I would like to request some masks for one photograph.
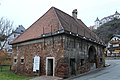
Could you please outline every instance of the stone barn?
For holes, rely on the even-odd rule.
[[[72,75],[75,75],[84,73],[94,69],[103,67],[105,63],[104,58],[104,45],[100,38],[87,27],[81,20],[77,18],[77,9],[73,10],[72,15],[72,16],[54,7],[51,7],[48,11],[35,22],[22,34],[15,39],[11,44],[12,44],[13,49],[12,60],[13,58],[12,65],[12,70],[16,73],[34,76],[35,75],[39,75],[39,76],[43,75],[50,76],[56,76],[64,78],[69,77]]]

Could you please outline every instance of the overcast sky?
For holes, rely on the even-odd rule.
[[[119,12],[120,12],[120,0],[0,0],[0,17],[4,17],[9,19],[9,20],[13,21],[15,26],[17,27],[17,26],[22,24],[25,28],[27,28],[40,17],[48,10],[53,6],[71,15],[73,9],[77,9],[78,11],[78,18],[82,20],[88,27],[95,24],[94,23],[94,22],[97,17],[100,19],[107,16],[114,14],[116,10]]]

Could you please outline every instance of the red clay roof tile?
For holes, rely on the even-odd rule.
[[[73,18],[73,17],[58,9],[54,7],[51,7],[46,13],[35,22],[22,34],[15,39],[12,44],[20,42],[29,40],[33,39],[40,38],[42,34],[54,32],[59,30],[64,29],[64,30],[73,32],[73,33],[81,35],[94,40],[99,41],[99,39],[95,33],[94,33],[87,27],[86,26],[80,19],[77,19],[77,20]]]

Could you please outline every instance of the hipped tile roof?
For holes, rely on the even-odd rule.
[[[75,19],[75,18],[60,10],[54,7],[51,7],[46,13],[35,22],[22,34],[15,39],[12,43],[13,44],[21,42],[30,40],[39,38],[44,34],[54,32],[61,30],[62,30],[74,33],[75,34],[77,34],[81,36],[85,37],[89,39],[95,40],[95,41],[99,42],[100,40],[97,35],[90,30],[80,19]]]

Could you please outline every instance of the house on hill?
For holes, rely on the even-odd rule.
[[[13,61],[12,65],[12,69],[14,72],[29,75],[34,75],[38,74],[39,76],[43,75],[52,76],[64,77],[62,78],[70,77],[71,75],[75,75],[84,73],[94,69],[103,67],[105,63],[103,55],[104,55],[104,44],[98,36],[89,29],[87,27],[80,19],[77,19],[77,9],[73,10],[72,15],[73,16],[71,16],[64,12],[54,7],[51,7],[46,13],[35,22],[22,34],[14,40],[11,44],[12,44],[13,52],[12,57]]]
[[[120,13],[118,13],[117,10],[114,14],[103,18],[100,20],[99,20],[98,16],[95,21],[94,29],[96,29],[102,25],[115,19],[120,19]]]

